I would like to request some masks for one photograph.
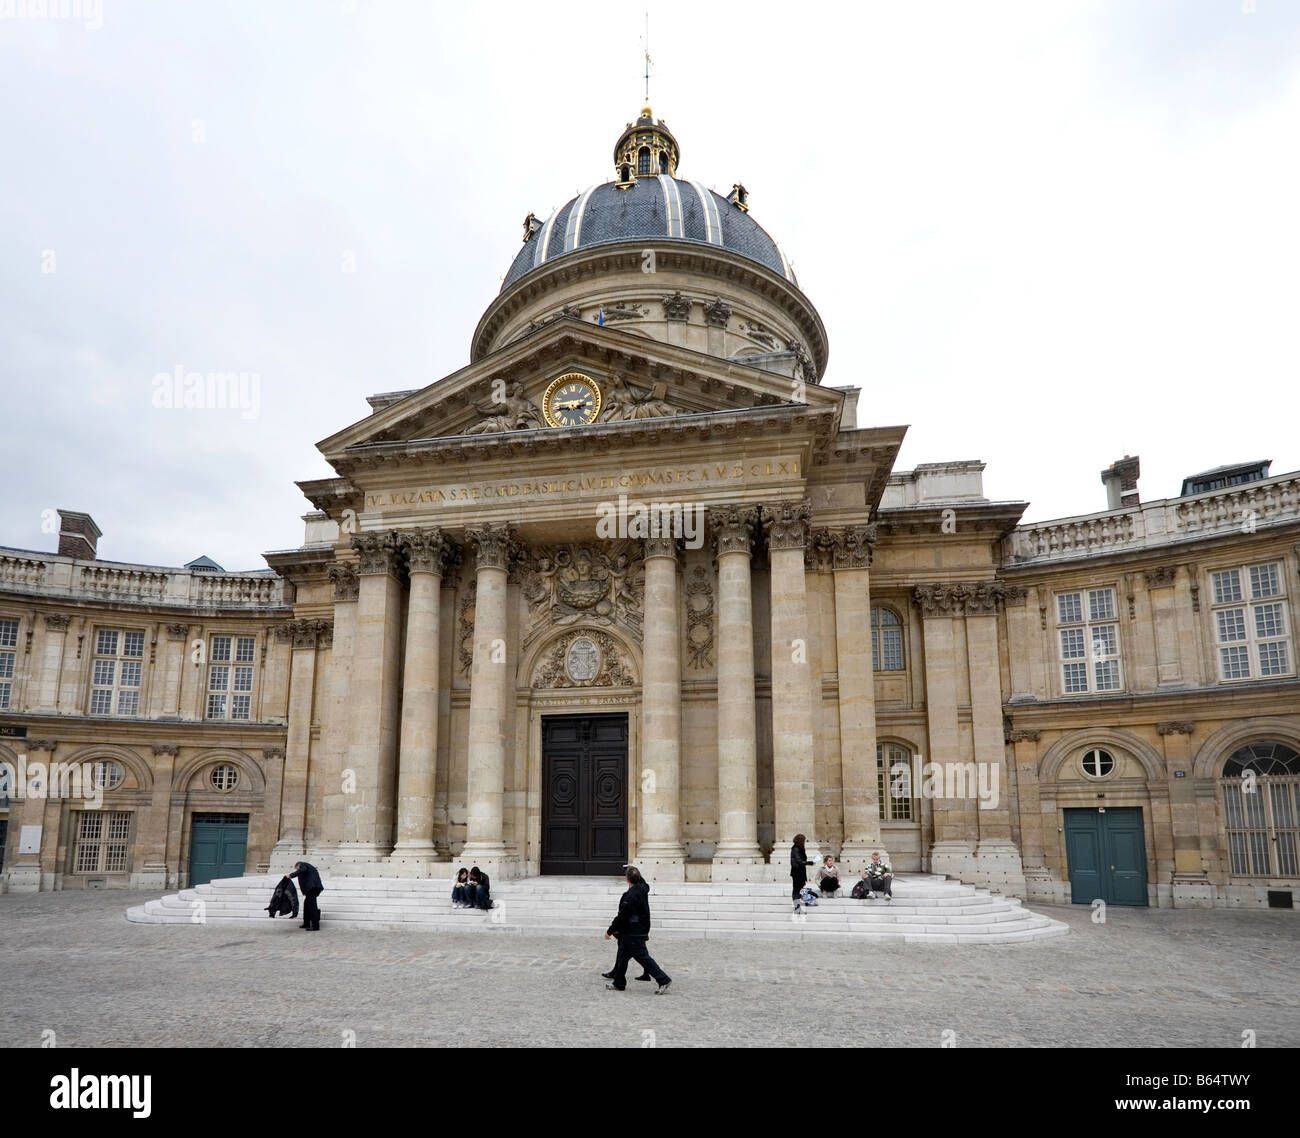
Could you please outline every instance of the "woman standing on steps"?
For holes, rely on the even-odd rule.
[[[792,878],[792,896],[795,913],[801,909],[800,893],[807,881],[807,867],[813,864],[806,856],[805,849],[806,836],[798,833],[794,838],[791,850],[791,865],[790,874]]]

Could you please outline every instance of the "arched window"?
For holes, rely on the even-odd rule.
[[[901,618],[890,608],[873,608],[871,612],[871,628],[872,662],[873,671],[903,671],[904,665]]]
[[[631,180],[631,172],[629,164],[623,164],[620,168],[620,182],[627,183]]]
[[[917,816],[914,806],[911,760],[910,752],[904,747],[893,743],[877,744],[877,773],[879,816],[881,820],[894,821],[915,821]]]
[[[669,174],[669,165],[668,156],[666,151],[661,151],[659,157],[659,166],[661,174]]]
[[[1232,875],[1300,877],[1300,860],[1297,855],[1300,844],[1300,753],[1282,743],[1268,741],[1244,745],[1225,762],[1222,777],[1228,851]]]
[[[638,153],[638,175],[651,175],[651,153],[649,147],[641,147]]]

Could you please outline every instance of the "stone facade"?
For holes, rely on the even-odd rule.
[[[101,764],[102,802],[9,789],[2,879],[10,890],[190,883],[199,828],[247,814],[246,870],[277,869],[305,856],[336,874],[441,875],[470,860],[501,876],[536,874],[567,842],[556,818],[584,794],[602,865],[636,861],[656,880],[785,881],[793,836],[856,867],[880,849],[900,872],[933,871],[1036,900],[1075,900],[1069,831],[1110,810],[1139,821],[1129,884],[1150,905],[1256,905],[1298,888],[1289,754],[1300,750],[1300,477],[1291,474],[1184,498],[1122,506],[1085,517],[1022,526],[1025,504],[985,498],[980,463],[954,462],[893,471],[904,428],[856,426],[858,391],[821,386],[827,343],[815,310],[791,280],[731,249],[681,238],[665,242],[647,273],[643,238],[548,259],[502,291],[478,325],[469,366],[420,390],[371,397],[372,414],[319,444],[337,476],[299,484],[314,507],[301,547],[267,555],[270,574],[192,572],[0,549],[0,581],[1,761]],[[594,723],[620,728],[590,787],[546,766],[544,740],[558,721]],[[1225,770],[1246,745],[1279,749],[1258,817]],[[575,375],[600,395],[587,423],[557,426],[546,400]],[[92,808],[106,813],[102,834],[81,819]]]

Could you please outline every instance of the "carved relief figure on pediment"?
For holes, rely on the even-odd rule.
[[[521,593],[527,606],[528,629],[523,642],[528,643],[546,629],[580,620],[624,625],[639,639],[642,627],[643,563],[639,542],[615,542],[594,546],[576,544],[531,547],[529,560],[521,572]]]
[[[614,637],[595,629],[584,628],[560,637],[538,661],[534,668],[530,686],[535,689],[636,686],[637,681],[622,647]]]
[[[655,384],[647,393],[631,387],[620,373],[611,377],[605,390],[602,409],[599,419],[604,422],[634,420],[652,417],[669,416],[679,414],[679,410],[663,399],[667,384]]]
[[[474,409],[486,417],[466,430],[465,434],[489,433],[540,428],[542,424],[541,416],[537,406],[525,397],[522,384],[514,382],[507,389],[503,401],[492,400],[479,404],[474,404]]]

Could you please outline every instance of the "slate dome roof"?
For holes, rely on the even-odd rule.
[[[636,131],[652,131],[666,148],[671,146],[671,160],[664,158],[668,173],[641,174],[630,184],[613,181],[595,185],[557,210],[545,223],[531,231],[503,280],[502,292],[529,273],[568,254],[607,244],[669,239],[716,246],[759,263],[798,287],[795,275],[779,246],[746,210],[697,181],[675,177],[676,143],[660,121],[652,118],[648,105],[620,139],[619,147]]]

